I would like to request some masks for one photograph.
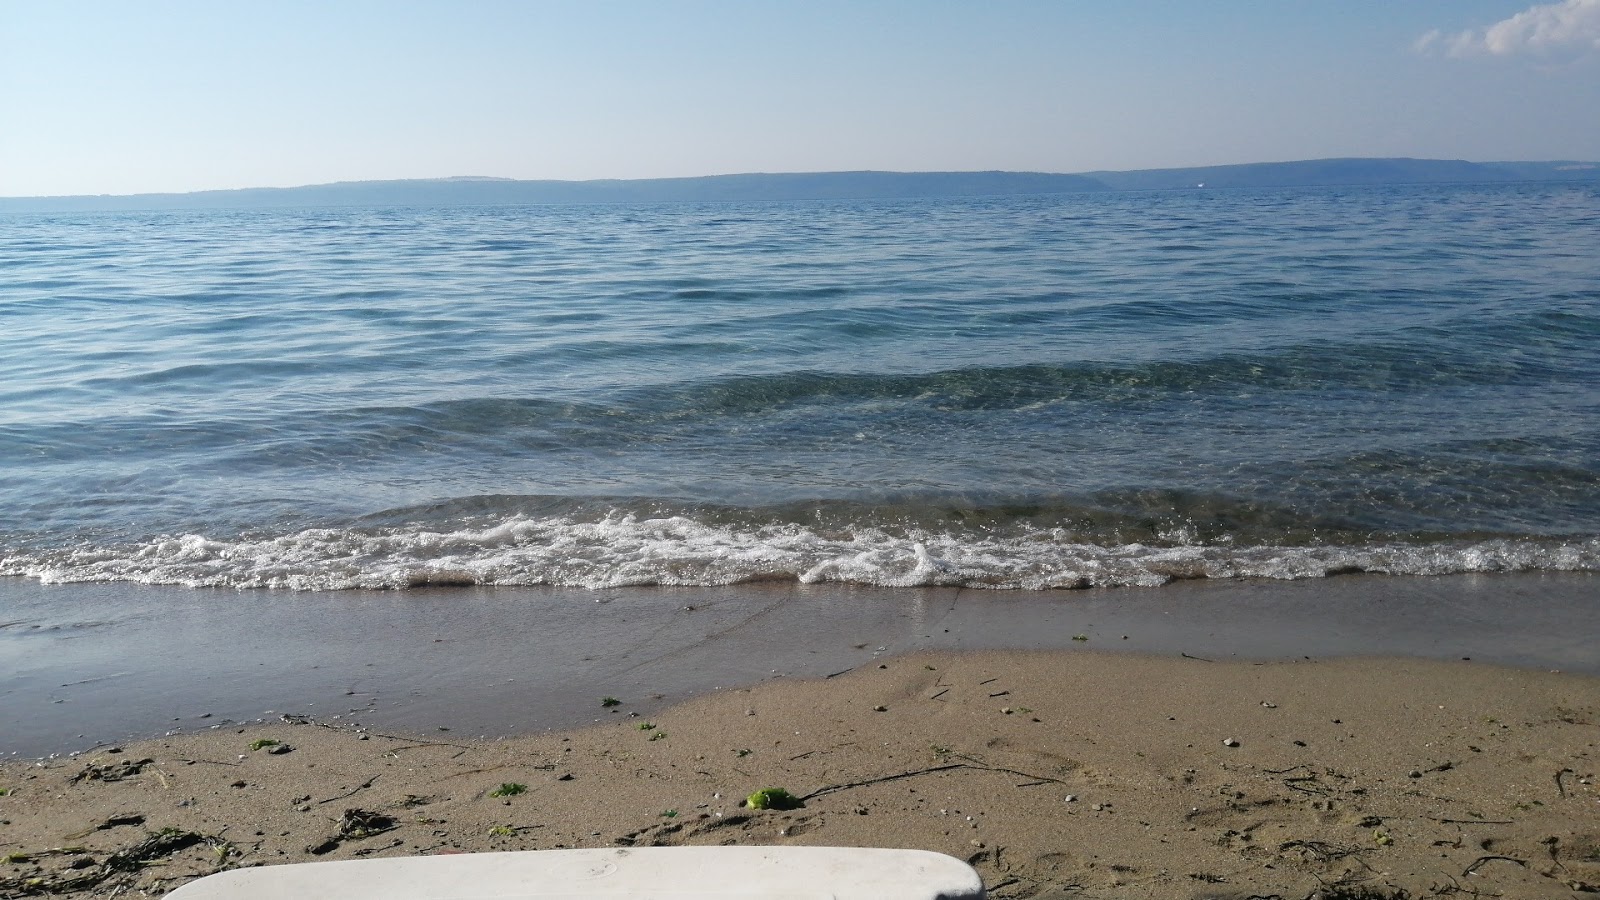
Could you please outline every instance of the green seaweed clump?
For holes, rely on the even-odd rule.
[[[506,797],[518,795],[526,792],[528,787],[524,784],[518,783],[504,783],[488,793],[490,797]]]
[[[791,810],[804,807],[803,801],[783,788],[764,788],[754,792],[746,798],[746,806],[753,809]]]

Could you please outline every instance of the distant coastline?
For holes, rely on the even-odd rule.
[[[538,205],[561,204],[937,198],[1150,190],[1301,187],[1436,183],[1600,182],[1600,163],[1575,161],[1484,162],[1398,158],[1343,158],[1316,160],[1072,174],[991,171],[971,172],[906,172],[860,171],[811,173],[755,173],[655,179],[567,181],[474,177],[346,182],[283,188],[254,188],[175,193],[25,197],[0,197],[0,213],[321,207]]]

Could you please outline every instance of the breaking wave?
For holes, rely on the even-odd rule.
[[[132,544],[22,550],[0,557],[0,574],[35,578],[44,583],[125,582],[212,588],[270,588],[316,591],[479,585],[548,586],[597,589],[627,586],[708,586],[760,582],[833,583],[894,588],[937,586],[995,589],[1059,589],[1160,585],[1181,579],[1306,579],[1353,573],[1432,575],[1479,572],[1600,571],[1600,538],[1561,540],[1542,538],[1297,546],[1235,546],[1230,540],[1197,541],[1180,529],[1151,542],[1099,545],[1063,528],[1027,528],[1005,533],[874,526],[827,527],[789,522],[745,525],[703,521],[691,516],[618,513],[593,518],[512,516],[494,523],[445,530],[413,525],[371,528],[313,528],[277,535],[228,539],[186,533]]]

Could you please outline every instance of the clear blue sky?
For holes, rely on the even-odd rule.
[[[1347,156],[1407,156],[1474,159],[1600,159],[1600,0],[1405,0],[1291,0],[948,2],[917,0],[470,2],[312,2],[0,0],[0,196],[167,191],[457,175],[582,179],[850,169],[1087,171]]]

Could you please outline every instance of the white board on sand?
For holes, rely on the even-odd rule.
[[[983,900],[982,880],[969,865],[951,857],[930,851],[823,847],[718,847],[582,849],[464,854],[305,863],[237,869],[201,878],[166,895],[173,900],[378,900],[540,900],[738,898],[769,900]]]

